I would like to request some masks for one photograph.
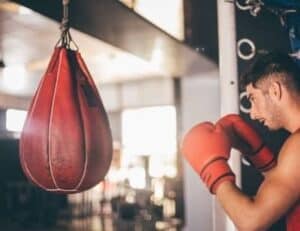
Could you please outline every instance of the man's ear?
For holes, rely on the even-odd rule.
[[[271,97],[275,100],[281,100],[282,96],[282,89],[283,91],[282,86],[282,84],[278,81],[272,81],[269,89],[269,93]]]

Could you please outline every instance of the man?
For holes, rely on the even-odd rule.
[[[233,222],[239,231],[257,231],[266,230],[283,215],[287,215],[287,231],[300,231],[300,110],[300,69],[288,55],[271,53],[262,57],[255,62],[251,69],[241,80],[241,84],[245,88],[251,104],[250,115],[252,119],[260,121],[271,130],[276,130],[282,128],[288,130],[291,134],[282,147],[276,160],[269,149],[265,145],[257,133],[238,115],[228,115],[222,118],[215,124],[208,122],[201,123],[193,127],[185,136],[182,143],[182,153],[207,186],[217,199]],[[232,147],[241,151],[256,168],[261,171],[264,176],[264,180],[255,197],[250,197],[241,192],[234,182],[234,176],[227,162]]]

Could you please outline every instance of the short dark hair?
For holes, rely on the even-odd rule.
[[[245,89],[247,85],[252,83],[255,88],[258,82],[268,77],[272,74],[279,74],[283,79],[283,83],[289,90],[293,90],[300,93],[300,68],[296,62],[287,54],[285,54],[278,52],[272,52],[259,56],[250,67],[250,68],[245,74],[241,76],[240,81],[240,88]]]

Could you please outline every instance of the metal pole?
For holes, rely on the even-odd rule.
[[[239,105],[238,82],[237,59],[236,36],[235,7],[234,1],[222,0],[217,0],[218,26],[219,55],[219,65],[220,87],[221,116],[230,113],[239,113]],[[236,229],[215,199],[213,201],[213,231],[231,231]],[[232,151],[229,163],[236,176],[237,181],[237,185],[240,185],[241,180],[240,167],[240,156],[238,152]]]

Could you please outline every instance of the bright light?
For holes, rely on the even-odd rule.
[[[177,148],[176,129],[176,111],[174,106],[160,106],[156,107],[149,107],[137,109],[131,109],[123,111],[122,116],[122,141],[123,153],[121,162],[123,167],[128,167],[132,165],[137,156],[149,156],[149,174],[151,177],[176,176],[176,152]],[[139,178],[137,172],[134,177]]]
[[[149,175],[152,177],[157,177],[155,178],[163,177],[164,173],[164,164],[160,157],[161,156],[151,156],[150,160],[149,161]]]
[[[164,175],[168,177],[172,178],[176,177],[177,173],[177,168],[175,166],[169,165],[165,167],[165,170]]]
[[[27,112],[27,111],[11,109],[8,109],[6,112],[6,129],[9,131],[19,132],[22,131],[23,126],[26,118]]]
[[[151,63],[155,66],[159,66],[158,67],[162,65],[163,64],[162,60],[163,62],[163,53],[162,49],[163,45],[161,40],[160,39],[156,39],[154,43],[154,47],[152,51],[151,59]]]
[[[176,155],[176,112],[174,106],[162,106],[160,107],[150,107],[138,109],[134,109],[126,110],[122,113],[122,139],[124,150],[124,154],[135,155],[156,155],[161,157],[163,156],[168,157]]]
[[[134,167],[130,169],[129,170],[129,183],[132,188],[139,189],[144,189],[146,185],[145,171],[146,170],[142,167],[136,166],[138,167]]]
[[[3,77],[1,80],[2,85],[5,91],[11,92],[13,93],[17,93],[21,90],[25,89],[26,83],[26,70],[24,66],[11,66],[9,67],[5,67],[3,70]]]
[[[158,178],[165,176],[172,178],[176,177],[177,173],[177,170],[176,165],[174,162],[174,161],[167,160],[166,158],[162,158],[161,156],[151,156],[149,162],[149,174],[151,177]],[[173,158],[176,159],[176,157]]]
[[[155,178],[153,179],[152,179],[151,183],[153,192],[153,195],[152,200],[156,203],[160,203],[164,196],[164,181],[163,179]]]
[[[135,6],[134,10],[150,21],[154,24],[161,28],[168,33],[180,40],[184,40],[183,5],[183,0],[135,0]]]

